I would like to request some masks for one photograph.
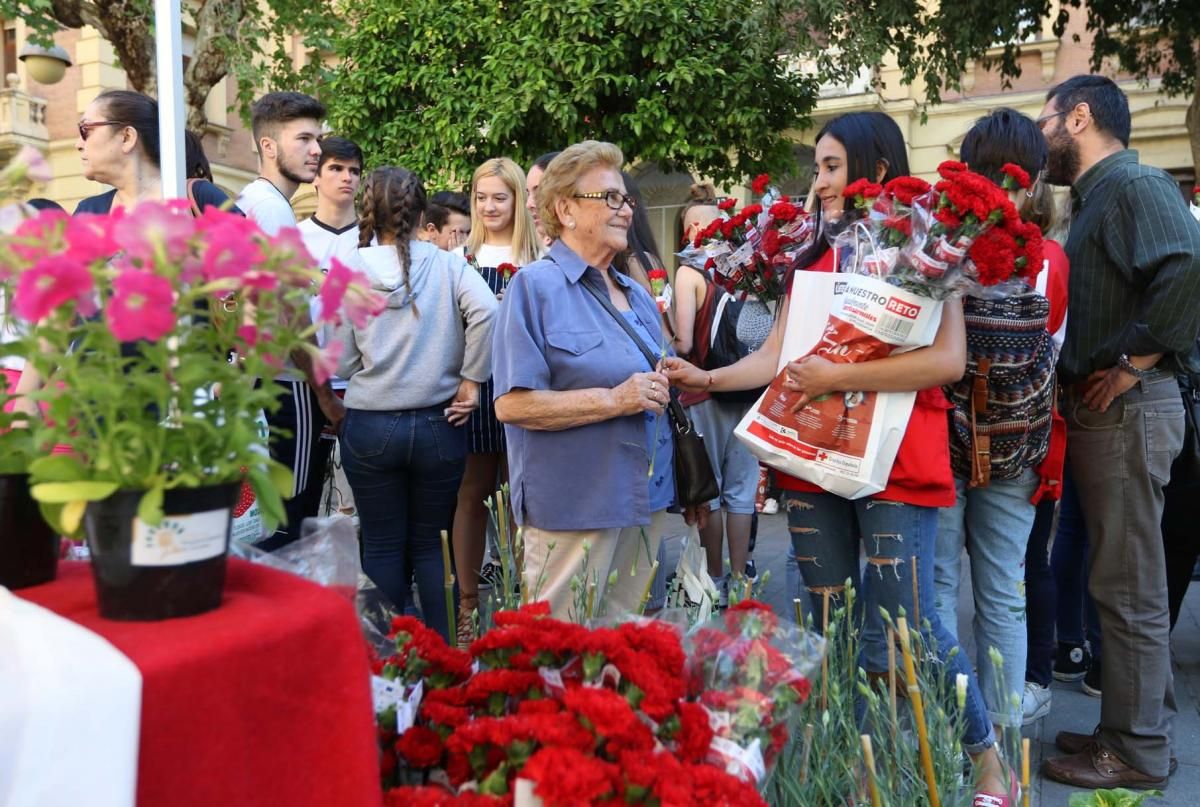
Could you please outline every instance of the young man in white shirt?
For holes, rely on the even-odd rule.
[[[290,202],[300,184],[314,181],[319,166],[324,105],[312,97],[297,92],[277,92],[265,95],[252,106],[252,128],[260,159],[260,175],[243,189],[237,200],[238,207],[270,236],[297,224]],[[299,539],[302,520],[318,514],[325,467],[329,451],[322,448],[321,434],[328,422],[337,430],[346,410],[328,383],[317,384],[313,378],[311,357],[305,351],[296,351],[284,371],[274,381],[279,387],[281,406],[267,417],[273,432],[269,444],[271,457],[292,469],[294,477],[292,495],[285,503],[288,522],[258,544],[269,552]]]
[[[328,270],[332,259],[336,258],[345,263],[351,260],[358,247],[358,225],[356,199],[362,175],[363,156],[361,148],[351,140],[336,136],[328,136],[321,141],[321,153],[316,176],[312,181],[317,197],[316,213],[298,225],[306,247],[323,271]]]

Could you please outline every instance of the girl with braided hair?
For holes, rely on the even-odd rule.
[[[357,506],[362,530],[364,570],[402,612],[412,607],[411,579],[416,578],[425,623],[450,640],[450,625],[442,590],[444,570],[439,535],[449,527],[467,456],[466,421],[479,404],[480,385],[490,377],[493,321],[498,303],[487,283],[462,258],[416,238],[427,198],[421,178],[404,168],[388,167],[374,170],[363,184],[360,221],[360,246],[353,267],[367,274],[372,287],[386,296],[386,309],[362,328],[346,321],[337,329],[344,349],[337,373],[348,381],[345,402],[347,412],[340,436],[344,468]]]

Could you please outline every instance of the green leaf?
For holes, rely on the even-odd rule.
[[[74,456],[62,454],[39,457],[30,464],[29,472],[32,478],[39,482],[72,482],[86,478],[87,472],[82,463]]]
[[[161,522],[163,515],[164,488],[160,485],[148,489],[143,495],[139,503],[138,512],[138,518],[148,524],[155,525]]]
[[[119,485],[115,482],[93,481],[80,480],[71,482],[46,482],[32,485],[30,490],[32,495],[36,500],[52,504],[65,504],[78,501],[86,502],[103,500],[119,489]]]

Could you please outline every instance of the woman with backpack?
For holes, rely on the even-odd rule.
[[[1022,724],[1027,645],[1023,562],[1038,502],[1050,488],[1055,499],[1060,485],[1044,485],[1040,468],[1049,455],[1055,398],[1055,366],[1058,350],[1048,329],[1053,309],[1045,295],[1030,287],[1001,299],[963,298],[967,338],[967,372],[944,389],[953,406],[950,416],[950,451],[956,489],[956,502],[939,513],[934,583],[938,610],[947,629],[955,633],[962,550],[969,554],[975,609],[976,666],[993,723],[1003,729],[1019,729]],[[1027,189],[1010,191],[1018,211],[1024,215],[1032,206],[1048,153],[1045,140],[1034,121],[1014,110],[1002,107],[976,122],[961,144],[961,157],[970,169],[1001,184],[1006,164],[1016,164],[1032,178]],[[1062,250],[1049,245],[1045,261],[1054,264],[1046,279],[1058,280],[1067,263]],[[1056,293],[1057,321],[1064,319],[1065,295]],[[1064,444],[1059,446],[1057,470],[1048,472],[1060,481]],[[989,658],[992,647],[1001,653],[1002,665],[998,666]]]
[[[814,356],[787,363],[787,388],[801,394],[801,402],[838,391],[920,391],[884,492],[852,501],[779,473],[779,484],[785,491],[793,547],[820,623],[826,604],[830,614],[845,598],[845,580],[852,580],[860,592],[858,617],[865,622],[862,665],[871,676],[888,671],[887,648],[880,608],[892,615],[920,613],[925,641],[944,662],[948,681],[961,674],[967,679],[962,743],[976,767],[976,804],[1008,807],[1016,781],[1005,781],[990,720],[974,673],[933,607],[932,566],[938,508],[954,504],[954,481],[950,470],[946,413],[948,406],[940,387],[960,378],[965,366],[965,336],[960,305],[947,303],[932,346],[860,363],[836,364]],[[817,219],[843,216],[843,189],[858,178],[882,183],[908,173],[906,148],[898,125],[883,113],[848,113],[825,124],[816,139],[813,193],[818,200]],[[749,389],[768,384],[776,375],[789,321],[783,315],[759,350],[730,366],[707,371],[676,357],[664,360],[665,375],[682,388],[707,392]],[[798,270],[835,271],[835,255],[822,236],[800,259]],[[864,574],[859,567],[859,545],[866,547],[867,562]]]
[[[728,592],[728,578],[724,571],[723,545],[727,539],[730,569],[734,579],[741,579],[749,557],[760,464],[747,447],[734,437],[734,430],[757,396],[758,391],[730,393],[686,393],[681,397],[698,431],[702,434],[721,495],[711,503],[711,516],[699,535],[706,554],[708,572],[724,602]],[[731,355],[720,355],[720,346],[714,351],[714,327],[727,338],[716,341],[740,349],[736,336],[737,308],[741,305],[719,288],[702,266],[693,267],[683,262],[675,273],[676,350],[704,369],[734,362],[749,350],[738,349]],[[679,214],[684,239],[690,240],[704,227],[721,216],[715,192],[711,184],[692,185],[690,198]]]

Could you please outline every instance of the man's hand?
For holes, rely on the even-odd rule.
[[[458,426],[466,424],[472,412],[478,408],[480,400],[480,392],[478,383],[467,379],[462,379],[455,395],[445,413],[447,420],[451,425]]]
[[[1087,380],[1088,388],[1082,400],[1089,409],[1102,413],[1106,412],[1116,398],[1136,385],[1138,378],[1117,366],[1106,370],[1094,372]]]

